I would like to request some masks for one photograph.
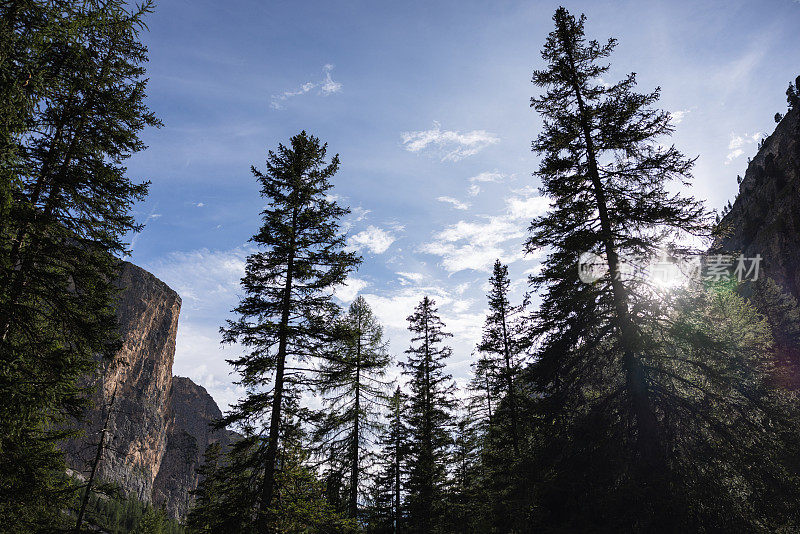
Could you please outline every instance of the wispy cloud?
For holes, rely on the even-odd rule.
[[[219,329],[227,314],[220,315],[235,307],[241,292],[239,282],[245,271],[246,257],[256,250],[248,245],[228,250],[217,250],[201,249],[185,252],[173,252],[143,266],[166,283],[180,295],[183,301],[176,343],[174,373],[180,376],[187,376],[205,387],[218,402],[223,410],[240,396],[241,390],[232,384],[230,367],[224,360],[234,358],[240,347],[221,347]]]
[[[672,119],[672,123],[676,125],[681,123],[686,116],[691,110],[685,109],[687,110],[682,110],[674,111],[670,113]]]
[[[441,257],[442,265],[450,274],[464,270],[489,271],[494,260],[498,258],[507,263],[522,259],[520,240],[524,237],[528,224],[532,218],[543,213],[548,209],[549,201],[544,197],[538,195],[529,197],[511,197],[506,200],[506,213],[499,216],[482,216],[476,221],[460,221],[447,227],[433,236],[433,240],[421,246],[419,251]]]
[[[467,210],[471,206],[469,203],[465,203],[456,199],[452,197],[446,196],[441,196],[437,198],[438,201],[451,204],[455,209],[462,210]]]
[[[498,183],[505,180],[506,176],[499,172],[495,171],[493,172],[483,172],[475,176],[470,177],[468,180],[470,184],[468,188],[468,192],[469,196],[475,197],[479,195],[482,190],[480,183]]]
[[[334,68],[333,64],[327,64],[323,66],[324,79],[318,82],[309,81],[300,85],[297,89],[286,91],[280,94],[272,95],[270,105],[274,109],[278,110],[284,108],[284,103],[291,98],[303,95],[309,93],[319,87],[319,94],[325,96],[336,93],[341,92],[342,88],[342,84],[333,80],[331,74]]]
[[[504,174],[494,171],[496,172],[484,172],[477,175],[469,178],[469,183],[484,182],[482,183],[491,182],[500,182],[504,180],[506,176]]]
[[[729,152],[727,155],[725,163],[726,165],[730,164],[733,160],[743,155],[747,146],[759,143],[765,136],[762,132],[757,132],[753,134],[746,134],[738,135],[732,132],[730,135],[730,139],[728,147]]]
[[[321,91],[323,95],[327,95],[340,92],[342,89],[342,84],[333,80],[332,81],[331,73],[335,66],[331,64],[327,64],[323,67],[323,71],[325,74],[325,79],[322,83],[321,87]]]
[[[415,272],[401,272],[396,273],[399,277],[401,285],[419,284],[424,280],[425,276],[423,273]]]
[[[347,278],[346,283],[335,288],[334,293],[334,297],[345,303],[349,303],[365,288],[369,286],[369,282],[351,276]]]
[[[370,225],[367,229],[351,236],[348,241],[349,247],[354,250],[361,250],[366,249],[375,254],[382,254],[387,250],[396,239],[395,236],[383,229]]]
[[[434,122],[434,127],[428,130],[405,132],[401,133],[402,143],[407,151],[417,153],[425,152],[433,154],[445,161],[457,161],[476,154],[485,148],[500,141],[498,136],[484,130],[474,130],[466,132],[461,132],[449,130],[442,130],[439,122]]]

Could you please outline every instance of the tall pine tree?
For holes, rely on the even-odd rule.
[[[372,484],[372,501],[370,510],[369,531],[378,534],[398,534],[405,531],[402,501],[406,477],[408,445],[406,420],[407,416],[406,409],[407,398],[398,385],[388,402],[387,422],[379,441],[380,448],[378,454]]]
[[[486,485],[480,457],[481,455],[482,437],[480,419],[467,407],[456,421],[451,460],[451,478],[448,489],[448,500],[444,531],[479,534],[488,531],[491,527],[487,522],[488,517],[485,511],[487,500]]]
[[[410,532],[419,534],[441,531],[446,501],[447,470],[452,446],[451,434],[454,424],[453,411],[456,407],[455,386],[450,375],[445,373],[445,363],[453,351],[443,342],[453,334],[447,333],[433,300],[426,295],[408,318],[412,339],[410,348],[406,350],[408,360],[400,363],[404,374],[409,377],[410,397],[408,423],[410,428],[409,473],[407,484],[407,511]]]
[[[682,237],[707,234],[708,217],[700,202],[668,191],[670,182],[688,184],[693,161],[663,141],[672,131],[669,114],[653,107],[660,93],[636,94],[634,74],[608,86],[600,81],[610,68],[601,62],[611,54],[616,42],[586,41],[583,16],[577,19],[560,7],[554,17],[555,26],[541,53],[548,66],[534,73],[533,82],[546,91],[531,104],[544,118],[543,130],[532,146],[543,157],[538,171],[542,193],[553,201],[549,213],[533,220],[527,250],[550,249],[542,273],[531,278],[533,287],[544,293],[533,330],[539,346],[527,378],[540,396],[536,420],[542,448],[530,459],[538,484],[537,518],[553,528],[688,531],[737,524],[755,525],[779,517],[774,505],[765,504],[776,495],[767,480],[787,475],[778,455],[763,448],[769,440],[786,453],[783,431],[791,427],[789,414],[779,392],[768,389],[763,326],[751,311],[723,290],[666,291],[650,277],[626,271],[626,259],[648,265],[664,251],[680,255]],[[587,251],[606,262],[607,269],[593,284],[580,281],[577,261]],[[748,516],[746,499],[760,502],[760,512]],[[794,495],[789,476],[781,489]],[[744,459],[749,455],[762,460],[756,465]]]
[[[339,219],[350,211],[336,204],[327,193],[332,189],[331,179],[339,168],[338,155],[326,162],[327,145],[304,131],[291,138],[289,147],[280,144],[276,152],[269,151],[266,172],[262,173],[253,166],[252,171],[262,186],[261,193],[269,202],[262,214],[263,225],[251,241],[262,249],[248,257],[245,275],[241,282],[245,295],[235,311],[240,317],[223,328],[223,343],[238,343],[250,351],[231,362],[248,392],[223,419],[223,424],[238,423],[249,433],[267,434],[261,462],[260,496],[257,504],[258,528],[259,532],[270,532],[278,522],[273,511],[279,465],[278,452],[298,445],[283,443],[282,428],[299,423],[304,414],[299,405],[299,397],[314,377],[309,367],[332,340],[331,325],[339,308],[331,301],[332,292],[361,261],[355,254],[344,250],[345,236],[340,232]]]
[[[510,282],[507,266],[502,264],[498,259],[494,264],[493,273],[489,280],[490,288],[488,295],[489,312],[485,320],[482,339],[478,346],[478,351],[484,355],[487,367],[488,379],[494,397],[502,396],[507,406],[508,431],[514,455],[517,459],[520,453],[521,429],[518,394],[516,390],[516,381],[521,368],[525,340],[521,313],[524,309],[522,305],[512,306],[508,298]]]
[[[318,390],[323,396],[327,415],[319,432],[320,438],[343,472],[349,473],[347,504],[348,517],[357,518],[359,509],[359,498],[362,494],[364,470],[369,467],[371,451],[380,430],[380,407],[384,402],[389,384],[384,378],[391,361],[383,335],[383,330],[363,296],[358,296],[350,306],[348,312],[339,322],[339,341],[332,346],[325,362],[321,367]]]
[[[160,124],[145,103],[147,49],[140,41],[146,15],[153,9],[150,1],[134,7],[121,0],[102,2],[4,2],[0,7],[0,88],[3,118],[0,134],[0,358],[0,519],[5,527],[17,532],[41,529],[64,518],[62,511],[70,492],[63,485],[64,463],[55,445],[63,436],[64,416],[79,416],[86,394],[77,381],[96,367],[96,357],[112,357],[118,344],[114,308],[117,289],[113,285],[119,258],[128,252],[124,237],[139,228],[131,214],[131,206],[146,195],[147,183],[136,183],[127,176],[124,160],[145,147],[139,136],[143,128]]]

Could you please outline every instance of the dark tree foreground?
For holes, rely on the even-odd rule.
[[[398,534],[405,531],[405,515],[403,509],[403,497],[408,466],[407,461],[408,448],[407,405],[407,398],[398,386],[388,401],[387,420],[380,438],[374,474],[372,478],[371,499],[368,518],[369,531],[378,534]]]
[[[531,103],[544,119],[543,130],[532,146],[542,159],[537,175],[553,205],[546,215],[533,220],[526,250],[550,250],[541,274],[531,277],[532,287],[544,295],[532,326],[537,348],[527,377],[538,397],[530,475],[536,485],[531,508],[538,524],[551,529],[629,531],[763,530],[784,525],[796,516],[788,502],[797,502],[795,477],[786,463],[795,436],[786,394],[770,387],[769,336],[760,317],[728,287],[694,287],[666,292],[649,278],[624,272],[623,262],[631,257],[644,264],[665,252],[676,256],[688,251],[677,246],[689,236],[708,234],[708,216],[699,201],[667,191],[671,181],[688,185],[693,162],[666,142],[672,131],[669,114],[654,107],[660,92],[636,93],[634,74],[608,86],[599,80],[610,71],[606,61],[617,43],[613,38],[602,44],[584,37],[584,16],[577,19],[560,7],[542,53],[547,67],[534,73],[533,82],[545,91]],[[595,253],[608,267],[595,283],[584,283],[578,278],[577,260],[585,252]]]
[[[145,104],[147,50],[140,42],[145,17],[152,9],[150,1],[136,6],[117,0],[102,2],[0,2],[0,244],[0,525],[9,532],[42,531],[67,521],[65,504],[77,491],[65,477],[65,464],[55,444],[65,437],[66,416],[79,416],[87,396],[77,379],[96,370],[97,358],[112,357],[119,343],[114,312],[116,289],[113,285],[119,258],[129,252],[124,237],[139,229],[130,212],[134,202],[145,198],[147,183],[134,183],[126,174],[125,159],[145,148],[139,136],[142,129],[160,124]]]
[[[361,262],[355,254],[344,250],[345,237],[339,230],[339,219],[350,211],[330,200],[331,179],[339,167],[338,155],[326,162],[327,146],[305,132],[292,137],[288,147],[280,144],[276,152],[269,151],[266,172],[251,170],[262,186],[261,192],[269,204],[262,213],[263,226],[251,241],[262,249],[248,257],[245,275],[241,282],[245,295],[235,311],[240,317],[222,329],[224,342],[239,344],[250,351],[231,362],[248,392],[224,418],[223,424],[239,424],[247,434],[262,437],[265,441],[259,452],[259,497],[256,504],[257,528],[258,532],[273,532],[279,519],[275,514],[276,496],[281,490],[278,484],[281,466],[290,460],[280,458],[279,451],[298,447],[300,443],[288,443],[282,428],[302,423],[307,418],[299,403],[301,393],[314,381],[313,367],[335,337],[334,323],[339,309],[331,300],[333,288],[344,282],[349,272]]]
[[[406,350],[407,361],[400,362],[404,374],[409,377],[409,393],[408,421],[410,437],[408,461],[407,500],[408,532],[423,533],[439,531],[447,513],[445,495],[452,442],[451,432],[455,422],[453,415],[457,403],[454,397],[455,386],[450,375],[445,372],[446,361],[451,355],[451,348],[443,343],[451,334],[447,333],[433,300],[426,296],[416,307],[413,314],[408,317],[409,329],[412,334],[412,346]]]
[[[503,398],[507,405],[507,430],[514,460],[519,459],[521,439],[520,435],[522,423],[520,419],[519,408],[520,403],[516,389],[516,383],[522,364],[521,357],[525,348],[524,327],[521,314],[523,306],[512,306],[508,298],[510,282],[507,266],[496,260],[489,282],[490,288],[488,296],[489,313],[484,324],[482,340],[478,345],[478,351],[486,357],[481,360],[488,367],[486,380],[491,393],[487,397]]]

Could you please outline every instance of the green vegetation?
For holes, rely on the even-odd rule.
[[[114,498],[103,495],[92,494],[87,509],[86,524],[88,529],[95,530],[99,528],[112,534],[125,534],[129,533],[142,534],[183,534],[186,530],[176,521],[168,518],[164,512],[134,498]],[[77,500],[74,508],[77,509]]]
[[[119,345],[114,308],[116,292],[113,282],[119,258],[127,253],[124,236],[139,229],[131,215],[132,204],[146,195],[148,183],[135,183],[126,174],[124,160],[145,147],[138,136],[143,128],[160,124],[145,104],[147,49],[140,43],[140,32],[152,3],[131,7],[122,0],[78,2],[29,0],[0,3],[0,87],[2,119],[0,129],[0,378],[0,525],[15,533],[33,532],[64,526],[62,510],[76,490],[64,474],[66,468],[56,444],[66,436],[63,423],[80,412],[87,394],[77,380],[95,369],[98,358],[111,358]]]
[[[616,40],[602,44],[585,37],[584,20],[559,7],[541,55],[548,64],[532,78],[544,92],[530,101],[545,121],[532,149],[542,158],[537,174],[551,209],[531,223],[526,252],[547,251],[542,270],[528,280],[542,300],[534,310],[509,302],[509,271],[498,259],[489,282],[488,311],[465,401],[457,401],[455,385],[444,369],[451,354],[446,329],[433,300],[426,295],[408,318],[413,343],[399,362],[404,376],[391,397],[384,398],[383,373],[388,362],[380,330],[363,298],[355,301],[346,315],[310,313],[326,321],[291,325],[277,317],[295,316],[291,272],[296,232],[287,225],[293,204],[282,190],[265,184],[292,184],[288,191],[315,189],[317,176],[292,163],[309,139],[304,132],[271,158],[268,176],[256,173],[279,215],[267,210],[264,229],[254,239],[268,250],[249,259],[241,321],[226,328],[228,341],[242,340],[254,352],[231,363],[244,374],[249,393],[224,421],[242,423],[249,436],[226,455],[212,449],[189,523],[191,531],[427,533],[794,531],[800,526],[796,379],[789,371],[796,364],[800,327],[797,303],[768,279],[749,287],[720,283],[665,287],[626,268],[628,257],[645,264],[666,253],[678,258],[698,251],[678,244],[714,235],[711,217],[700,201],[672,192],[672,182],[689,185],[694,162],[665,141],[673,131],[669,113],[656,108],[660,90],[638,94],[633,73],[615,84],[602,83]],[[587,250],[606,260],[608,269],[594,283],[582,283],[576,273],[576,259]],[[310,336],[294,352],[299,362],[289,382],[281,376],[290,334]],[[327,409],[315,413],[297,401],[300,385],[321,396]],[[288,409],[276,409],[274,393],[289,383]],[[363,399],[385,403],[381,430],[377,411],[362,409]],[[271,408],[272,418],[267,429],[250,421]],[[346,258],[336,275],[340,281],[356,258]],[[326,236],[332,251],[342,244],[340,234]],[[364,434],[379,436],[371,451]],[[321,281],[314,296],[331,293]],[[324,200],[310,200],[303,206],[325,206]],[[325,264],[335,270],[341,256]],[[311,154],[321,146],[311,137]],[[308,220],[324,221],[315,211]],[[329,350],[318,351],[323,338]]]
[[[409,442],[406,468],[408,475],[405,486],[407,494],[406,512],[409,531],[414,532],[431,532],[440,530],[448,513],[447,488],[452,437],[455,422],[454,413],[456,408],[455,387],[451,375],[445,373],[446,360],[453,354],[451,348],[442,343],[453,335],[447,332],[433,300],[426,295],[408,318],[412,345],[406,350],[407,360],[400,362],[404,374],[408,376],[409,400],[407,422],[409,429]]]
[[[386,350],[387,343],[383,338],[383,329],[374,316],[371,309],[364,298],[359,296],[351,304],[347,313],[339,322],[337,340],[332,346],[330,353],[320,370],[320,379],[317,389],[324,397],[327,411],[314,439],[332,460],[328,468],[339,476],[343,473],[348,473],[345,502],[348,517],[355,518],[359,516],[359,497],[363,496],[364,470],[371,467],[372,457],[370,450],[381,427],[381,408],[386,399],[386,391],[389,385],[384,379],[391,360]],[[327,489],[329,496],[340,490],[332,485]],[[337,496],[333,498],[337,503],[341,499]]]
[[[535,309],[511,302],[509,269],[498,260],[488,281],[488,311],[463,400],[446,368],[452,355],[447,330],[434,300],[426,295],[407,318],[412,343],[398,363],[403,375],[389,381],[391,360],[382,327],[363,297],[344,310],[334,303],[333,293],[362,262],[347,246],[341,218],[349,213],[331,193],[340,158],[328,158],[326,143],[303,131],[268,153],[265,172],[251,168],[267,203],[242,282],[243,297],[222,332],[223,341],[244,351],[230,362],[245,393],[217,425],[235,427],[243,435],[226,449],[215,443],[207,449],[193,506],[183,526],[156,509],[94,482],[116,393],[110,400],[89,483],[70,478],[58,446],[85,408],[90,393],[80,380],[118,352],[114,281],[120,259],[129,252],[124,237],[140,230],[131,212],[149,188],[127,176],[124,160],[143,149],[141,131],[160,124],[145,104],[147,50],[140,41],[151,2],[133,6],[125,1],[20,0],[0,3],[0,483],[0,531],[16,533],[86,531],[145,534],[212,533],[367,533],[382,534],[569,532],[797,532],[800,528],[800,398],[800,309],[795,299],[770,278],[743,285],[719,283],[665,287],[626,270],[626,257],[645,262],[666,253],[677,258],[694,252],[680,243],[713,235],[711,217],[699,200],[673,192],[676,184],[689,186],[694,162],[668,143],[671,114],[656,107],[660,92],[637,93],[635,74],[607,84],[615,42],[587,39],[584,19],[559,8],[541,54],[547,64],[532,77],[541,94],[530,100],[544,124],[534,143],[542,194],[552,201],[548,212],[532,221],[524,250],[547,253],[542,270],[529,278],[529,291],[542,298]],[[579,281],[575,261],[586,251],[606,260],[608,270],[591,284]],[[800,78],[786,92],[791,113],[800,98]]]
[[[331,289],[344,282],[348,273],[362,261],[354,253],[344,251],[345,237],[339,231],[339,219],[350,212],[326,196],[332,186],[330,181],[339,168],[338,154],[326,163],[327,146],[304,131],[291,138],[289,147],[280,144],[276,152],[269,151],[266,173],[251,168],[269,205],[262,213],[263,226],[250,240],[262,249],[248,257],[242,287],[246,295],[235,310],[240,319],[230,322],[223,330],[223,341],[249,347],[250,353],[230,362],[241,376],[248,393],[224,419],[223,424],[239,424],[248,437],[259,437],[264,430],[269,433],[265,444],[256,444],[250,451],[263,473],[259,482],[260,496],[255,502],[257,521],[263,531],[276,520],[274,498],[284,501],[276,476],[279,451],[301,446],[280,432],[282,427],[290,426],[297,435],[303,434],[299,426],[308,419],[307,411],[300,406],[300,394],[309,388],[316,373],[313,367],[314,359],[326,360],[329,343],[343,340],[335,320],[339,309],[332,301]],[[280,455],[280,462],[285,462],[287,457]],[[269,413],[268,423],[262,418]]]

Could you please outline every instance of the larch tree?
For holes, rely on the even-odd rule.
[[[530,103],[544,118],[542,132],[532,145],[540,157],[541,193],[551,200],[550,212],[532,221],[527,251],[549,250],[541,273],[531,277],[532,288],[543,293],[532,330],[538,347],[526,379],[539,397],[535,420],[541,446],[529,461],[537,485],[536,515],[541,524],[576,530],[603,528],[626,530],[700,530],[716,525],[769,523],[779,516],[767,480],[785,475],[787,466],[776,459],[787,452],[785,434],[792,425],[782,394],[769,388],[763,325],[730,291],[691,286],[684,291],[659,285],[655,279],[627,267],[653,265],[662,254],[680,256],[688,252],[687,237],[709,235],[709,217],[702,204],[669,188],[690,183],[693,162],[664,140],[673,130],[669,113],[654,108],[660,92],[636,93],[633,73],[617,83],[603,83],[610,66],[602,63],[616,46],[613,38],[603,45],[584,36],[584,17],[576,18],[560,7],[542,53],[546,68],[534,72],[533,82],[545,91]],[[582,282],[577,264],[584,254],[602,267]],[[746,499],[759,502],[760,512],[748,516]],[[794,495],[789,476],[781,489]],[[749,455],[765,459],[756,465],[744,459]],[[770,439],[781,454],[763,448]]]
[[[324,443],[324,450],[333,457],[333,461],[341,467],[337,471],[348,473],[347,513],[350,518],[357,518],[359,510],[359,498],[362,494],[364,472],[371,462],[371,451],[381,430],[380,411],[385,402],[389,385],[385,378],[388,367],[391,362],[382,328],[365,299],[358,295],[338,324],[338,335],[319,371],[319,383],[316,390],[323,396],[327,416],[318,430],[318,440]]]
[[[278,522],[274,512],[279,450],[291,449],[298,444],[282,444],[284,428],[291,428],[303,420],[304,411],[299,404],[300,394],[311,386],[315,378],[314,364],[335,337],[332,327],[339,308],[332,301],[332,292],[361,261],[357,254],[345,250],[345,235],[340,232],[339,219],[350,211],[338,205],[329,195],[332,186],[331,179],[340,167],[338,155],[326,161],[327,145],[304,131],[291,138],[289,147],[279,143],[277,151],[269,151],[265,173],[251,168],[268,203],[262,214],[263,226],[250,240],[261,249],[247,258],[246,271],[241,283],[245,295],[234,312],[239,316],[221,329],[224,343],[237,343],[250,351],[229,362],[240,376],[247,393],[223,419],[222,424],[239,424],[247,434],[266,435],[261,462],[260,494],[257,506],[257,522],[259,532],[270,532]]]
[[[447,333],[433,300],[426,295],[408,318],[409,328],[412,335],[410,348],[406,350],[407,361],[400,362],[404,374],[409,377],[409,398],[408,423],[410,430],[406,511],[410,532],[421,533],[435,532],[440,528],[445,513],[446,493],[449,460],[452,447],[452,431],[455,423],[453,412],[458,406],[454,396],[455,386],[450,375],[445,372],[446,361],[451,355],[451,348],[443,343],[453,334]]]
[[[56,444],[65,437],[65,416],[81,416],[88,393],[78,380],[95,369],[101,357],[111,358],[119,344],[114,308],[118,289],[113,284],[120,258],[129,252],[126,237],[140,228],[131,214],[132,205],[146,196],[148,183],[137,183],[128,176],[124,160],[145,148],[139,136],[144,127],[160,125],[145,103],[147,50],[140,40],[152,2],[134,6],[120,0],[104,2],[5,2],[0,5],[0,88],[3,119],[0,128],[0,420],[0,519],[5,527],[16,532],[43,529],[64,519],[64,500],[72,496],[64,483],[65,465]]]

